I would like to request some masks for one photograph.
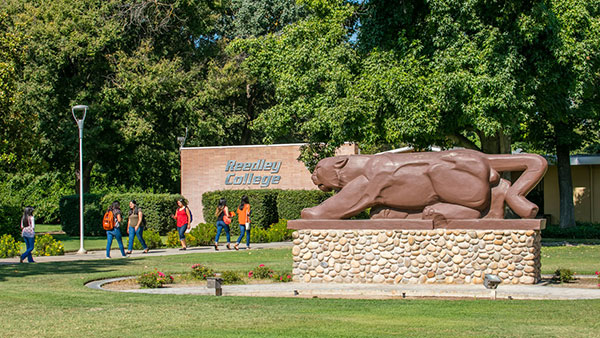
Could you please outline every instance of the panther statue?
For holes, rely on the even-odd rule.
[[[535,218],[539,208],[524,197],[541,181],[547,169],[547,162],[542,156],[531,154],[486,154],[472,150],[461,149],[439,152],[337,156],[323,159],[317,165],[312,175],[312,181],[323,191],[338,191],[335,195],[326,200],[318,206],[304,209],[301,214],[301,219],[345,219],[356,215],[367,208],[371,208],[371,218],[430,219],[439,224],[452,219],[504,218],[504,202],[517,214],[524,218]],[[502,178],[499,173],[506,171],[523,171],[514,183]]]

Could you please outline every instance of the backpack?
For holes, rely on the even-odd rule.
[[[115,225],[115,218],[113,212],[110,210],[104,214],[102,223],[103,229],[109,231],[114,229]]]
[[[190,218],[189,223],[191,224],[193,220],[193,215],[190,209],[188,209],[190,208],[186,206],[187,211],[189,212]]]

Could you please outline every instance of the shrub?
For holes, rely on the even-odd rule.
[[[159,248],[163,246],[162,240],[159,234],[155,231],[150,229],[145,229],[142,236],[148,247],[148,249],[154,249]],[[138,250],[142,250],[143,248],[137,236],[134,237],[133,249]],[[128,237],[125,245],[128,246]]]
[[[151,272],[144,273],[139,277],[137,279],[138,284],[143,288],[159,288],[166,284],[172,284],[174,279],[171,275],[167,275],[155,269],[155,271]]]
[[[576,226],[567,228],[561,228],[557,225],[547,225],[545,229],[541,233],[543,238],[553,238],[576,239],[600,239],[600,224],[596,223],[582,223],[578,222]]]
[[[293,279],[291,273],[283,272],[279,272],[273,274],[271,279],[276,282],[291,282]]]
[[[197,240],[195,236],[188,232],[189,233],[185,233],[186,245],[191,247],[192,246],[196,246],[196,244]]]
[[[96,194],[83,194],[84,206],[84,234],[87,236],[94,236],[105,235],[105,231],[102,227],[102,217],[107,206],[103,207],[101,203],[102,195]],[[65,233],[70,236],[76,236],[80,234],[79,205],[79,195],[69,195],[61,198],[59,203],[60,209],[60,215],[62,228]]]
[[[263,264],[260,264],[260,265],[253,270],[252,270],[248,273],[248,277],[258,279],[267,279],[272,278],[273,274],[273,270],[267,267]]]
[[[193,278],[202,280],[206,280],[207,277],[211,277],[214,276],[214,271],[211,269],[201,264],[195,264],[190,268],[192,269],[191,273],[190,273]]]
[[[63,244],[59,241],[55,240],[51,235],[47,234],[41,236],[36,236],[34,248],[33,255],[38,256],[51,256],[64,255],[64,248]]]
[[[221,277],[223,280],[223,284],[241,284],[243,283],[242,279],[241,274],[235,271],[224,271],[221,273]]]
[[[146,219],[146,228],[157,231],[161,235],[167,234],[171,230],[176,228],[176,221],[171,216],[175,211],[177,207],[177,200],[184,197],[178,194],[162,194],[140,193],[113,193],[105,195],[102,199],[101,202],[105,209],[114,201],[119,201],[122,208],[125,225],[127,224],[127,220],[129,208],[129,202],[135,199],[143,214]]]
[[[213,224],[201,223],[196,225],[189,233],[194,236],[195,240],[193,246],[211,245],[214,241],[216,234],[216,228]]]
[[[277,222],[279,217],[277,211],[277,195],[281,190],[274,189],[268,190],[226,190],[206,192],[202,195],[203,207],[203,214],[206,222],[216,224],[216,218],[214,214],[217,205],[220,198],[226,198],[229,207],[231,211],[236,211],[242,196],[246,194],[249,198],[252,212],[252,222],[254,226],[265,227],[273,223]],[[239,223],[236,215],[232,222],[234,230]]]
[[[555,271],[555,279],[562,283],[567,283],[573,280],[574,279],[573,277],[575,273],[573,272],[569,269],[560,268]]]
[[[18,238],[21,235],[20,222],[23,212],[21,208],[15,205],[4,204],[0,204],[0,235],[6,234],[10,235],[14,238]]]
[[[166,246],[169,248],[175,248],[180,246],[179,234],[178,234],[177,230],[171,230],[167,235]]]
[[[277,242],[284,241],[292,239],[292,233],[295,231],[292,229],[287,229],[287,220],[283,219],[278,222],[270,226],[268,230],[267,236],[268,242]]]
[[[16,241],[10,234],[5,234],[0,237],[0,258],[11,258],[16,256],[20,254],[20,242]]]
[[[299,219],[302,209],[316,206],[333,195],[332,193],[318,190],[281,190],[277,197],[277,210],[279,218],[292,220],[295,219]]]
[[[287,220],[281,220],[267,228],[261,228],[259,227],[251,228],[251,242],[257,243],[276,242],[290,240],[294,230],[287,229]]]

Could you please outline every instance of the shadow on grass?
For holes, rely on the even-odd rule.
[[[8,264],[0,265],[0,282],[5,281],[9,277],[19,277],[43,275],[52,274],[52,275],[63,274],[87,274],[100,272],[105,273],[120,270],[115,268],[130,265],[133,261],[126,259],[116,259],[112,260],[94,260],[78,261],[56,262],[50,262],[30,264]]]

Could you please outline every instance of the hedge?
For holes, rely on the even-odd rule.
[[[557,225],[547,225],[545,229],[541,231],[542,238],[553,238],[576,239],[600,239],[600,224],[596,223],[582,223],[578,222],[576,226],[567,228],[561,228]]]
[[[84,204],[84,234],[87,236],[107,235],[101,226],[104,209],[101,202],[103,195],[95,194],[83,194]],[[68,236],[75,236],[79,235],[80,222],[79,219],[79,195],[69,195],[61,198],[59,202],[59,206],[62,229]]]
[[[18,238],[21,236],[20,223],[21,218],[24,210],[17,206],[4,204],[0,204],[0,236],[5,234],[9,234],[14,238]]]
[[[175,212],[177,208],[177,200],[184,197],[178,194],[161,194],[139,193],[123,193],[121,194],[108,194],[102,198],[102,204],[107,208],[114,201],[119,201],[123,213],[124,225],[123,229],[126,231],[127,220],[129,208],[129,202],[134,199],[142,210],[147,223],[145,228],[157,231],[160,235],[165,235],[171,230],[176,228],[176,221],[171,217]]]
[[[107,195],[91,194],[84,194],[84,234],[88,236],[99,236],[107,234],[101,225],[103,215],[109,206],[114,201],[119,201],[121,205],[121,209],[123,213],[124,223],[120,231],[125,234],[130,200],[136,200],[143,213],[146,218],[147,224],[147,228],[159,232],[159,234],[164,235],[170,230],[176,227],[175,221],[169,216],[175,213],[177,206],[176,201],[183,196],[176,194],[162,194],[132,193],[116,194],[112,193]],[[60,199],[60,210],[62,229],[67,235],[74,236],[79,235],[79,195],[69,195]]]
[[[301,214],[302,209],[316,206],[333,195],[332,193],[318,190],[284,190],[279,192],[277,199],[277,210],[279,218],[288,220],[299,219]]]
[[[231,211],[236,211],[243,195],[247,195],[251,206],[252,214],[252,222],[254,226],[267,227],[272,224],[278,222],[279,218],[277,210],[277,195],[283,190],[273,189],[265,189],[263,190],[224,190],[207,192],[202,195],[203,205],[203,212],[204,218],[207,223],[215,224],[216,220],[215,211],[220,198],[225,198],[228,206]],[[232,229],[239,225],[236,212],[236,216],[232,221]]]

